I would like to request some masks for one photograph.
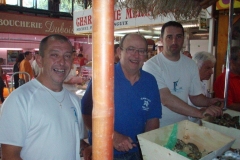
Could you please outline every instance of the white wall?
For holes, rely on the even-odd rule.
[[[200,51],[204,51],[208,52],[208,47],[209,41],[207,40],[190,40],[190,52],[192,56],[193,57],[195,53],[199,52]]]

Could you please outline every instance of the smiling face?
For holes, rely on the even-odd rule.
[[[166,27],[163,35],[161,39],[161,40],[163,44],[163,53],[165,57],[171,60],[178,60],[180,57],[180,51],[182,48],[184,41],[184,37],[183,33],[182,28],[173,26],[170,26]]]
[[[214,64],[211,60],[208,60],[204,62],[203,63],[200,69],[199,70],[200,79],[201,81],[204,80],[209,80],[212,74],[213,74],[213,70]]]
[[[138,51],[145,51],[147,50],[147,45],[145,40],[140,35],[136,34],[129,34],[124,40],[122,46],[118,48],[118,52],[120,53],[120,62],[122,67],[125,74],[127,73],[134,74],[139,72],[139,70],[143,65],[144,61],[145,61],[147,56],[147,51],[146,54],[146,55],[140,55],[142,54]],[[131,53],[131,51],[135,50],[135,52]]]
[[[61,90],[62,88],[62,84],[65,79],[69,73],[70,72],[73,60],[72,51],[72,47],[70,43],[66,41],[61,40],[57,40],[53,38],[48,38],[47,43],[45,48],[43,58],[42,56],[38,56],[36,60],[37,60],[39,67],[43,69],[42,70],[38,78],[41,83],[50,89],[55,90]]]

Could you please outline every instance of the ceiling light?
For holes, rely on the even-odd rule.
[[[155,30],[161,30],[162,27],[154,27],[156,28],[152,28]]]
[[[144,37],[147,38],[152,38],[152,36],[145,35]]]
[[[127,33],[138,32],[145,31],[143,29],[137,30],[139,29],[130,29],[132,30],[127,30],[115,31],[114,34],[117,33],[115,34],[123,33]]]
[[[123,37],[125,34],[114,33],[114,36]]]
[[[183,28],[190,28],[195,27],[199,27],[199,24],[183,24]]]

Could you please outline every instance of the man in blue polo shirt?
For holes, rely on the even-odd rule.
[[[114,90],[114,102],[115,114],[113,142],[114,154],[114,160],[121,160],[125,159],[132,160],[140,160],[142,156],[141,155],[137,138],[137,135],[147,131],[159,128],[159,118],[161,118],[162,110],[159,92],[157,88],[157,83],[154,77],[141,69],[147,57],[147,41],[143,36],[133,33],[135,34],[128,34],[123,37],[117,50],[117,52],[120,58],[120,62],[115,65]],[[89,130],[90,130],[89,139],[90,145],[92,142],[91,136],[92,124],[92,109],[93,105],[92,94],[92,84],[91,81],[82,99],[82,111],[84,120]]]

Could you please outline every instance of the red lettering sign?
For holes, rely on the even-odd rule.
[[[132,9],[131,8],[127,8],[126,11],[126,19],[130,19],[135,17],[133,17]]]
[[[132,9],[131,8],[127,8],[126,11],[126,19],[137,18],[138,17],[142,17],[151,16],[151,13],[149,12],[146,14],[141,13],[139,12],[133,13]]]
[[[121,18],[121,10],[115,10],[114,13],[114,20],[120,20]]]
[[[92,19],[91,15],[87,15],[89,16],[80,17],[76,19],[76,23],[77,27],[87,25],[92,24]]]

